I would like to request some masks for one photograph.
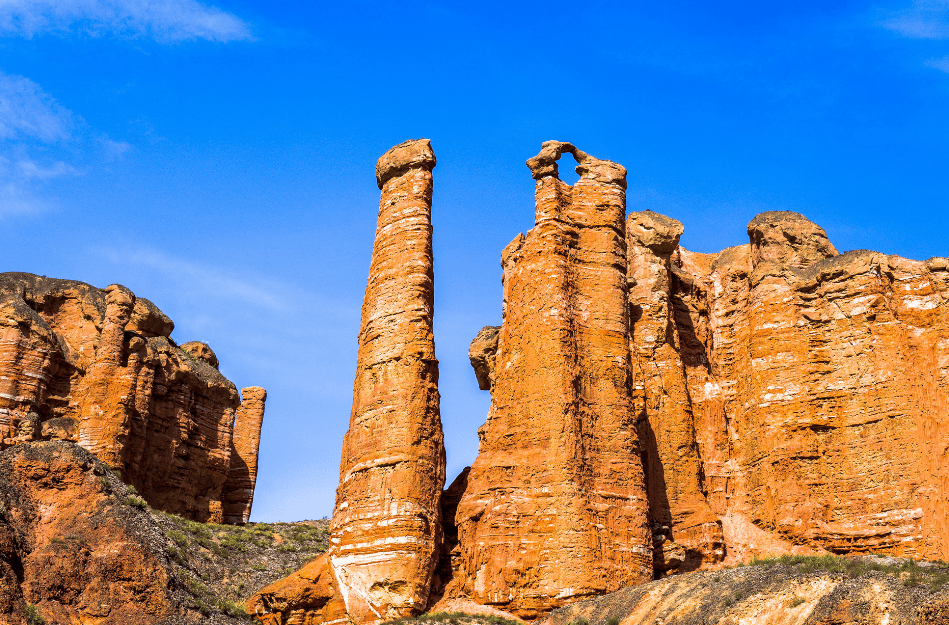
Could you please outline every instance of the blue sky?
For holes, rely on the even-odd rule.
[[[628,207],[663,212],[685,223],[684,246],[705,253],[746,242],[745,224],[763,210],[798,210],[823,226],[839,250],[868,248],[918,259],[949,253],[949,2],[588,2],[582,3],[292,2],[165,0],[0,0],[0,269],[82,280],[101,287],[118,281],[157,304],[176,321],[175,339],[208,341],[220,357],[222,372],[239,386],[262,385],[269,391],[253,520],[268,521],[323,517],[332,512],[342,436],[348,424],[360,307],[368,269],[378,201],[373,164],[387,148],[408,138],[431,138],[439,163],[435,171],[436,347],[441,366],[442,415],[448,448],[449,480],[474,458],[488,403],[467,363],[467,344],[482,325],[500,323],[500,250],[533,223],[533,184],[524,163],[547,139],[568,140],[595,156],[615,160],[629,169]]]

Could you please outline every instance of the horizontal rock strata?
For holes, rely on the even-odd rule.
[[[232,462],[232,441],[235,410],[241,405],[235,386],[218,372],[216,355],[204,343],[193,343],[180,347],[169,337],[175,325],[155,305],[118,284],[102,290],[80,282],[48,278],[22,273],[0,273],[0,448],[35,440],[63,440],[77,442],[119,471],[126,482],[134,485],[153,507],[199,520],[223,521],[222,501]],[[234,463],[256,464],[256,446],[233,456]],[[242,437],[258,440],[263,404],[257,421]],[[250,503],[246,483],[239,487],[248,512]]]

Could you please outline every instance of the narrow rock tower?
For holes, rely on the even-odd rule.
[[[262,425],[267,394],[265,389],[258,387],[242,388],[242,402],[236,414],[232,439],[229,471],[227,481],[224,486],[222,500],[224,523],[244,524],[248,522],[251,514],[258,464],[258,456]]]
[[[589,156],[568,143],[550,141],[527,163],[535,180],[536,226],[525,235],[519,235],[502,253],[504,306],[494,373],[491,377],[492,405],[486,423],[480,431],[480,448],[456,515],[461,551],[460,591],[478,603],[491,604],[531,620],[560,605],[652,579],[652,551],[645,486],[635,419],[632,415],[626,274],[625,209],[626,170],[621,165]],[[572,187],[558,179],[557,159],[566,152],[575,157],[580,180]]]
[[[349,615],[358,621],[407,616],[425,610],[441,536],[439,501],[445,478],[445,455],[439,410],[438,365],[434,352],[433,321],[434,294],[431,209],[435,157],[428,140],[407,141],[389,150],[377,161],[376,176],[382,195],[368,283],[363,305],[351,422],[343,443],[340,480],[333,518],[330,561]]]
[[[386,152],[377,162],[376,175],[382,193],[370,271],[363,307],[350,427],[343,440],[340,479],[333,518],[330,551],[288,576],[259,591],[246,603],[247,611],[266,623],[370,623],[418,614],[427,606],[442,539],[440,501],[445,479],[445,454],[439,410],[438,365],[434,352],[433,323],[434,298],[431,209],[435,156],[427,139],[404,142]]]

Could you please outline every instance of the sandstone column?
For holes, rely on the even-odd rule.
[[[631,212],[627,221],[629,296],[631,311],[630,343],[634,377],[633,401],[643,447],[655,552],[655,568],[660,572],[693,570],[702,564],[721,561],[725,555],[721,523],[709,507],[704,491],[702,462],[698,452],[691,402],[683,357],[687,342],[698,343],[686,312],[681,328],[675,305],[679,298],[674,285],[672,258],[684,229],[680,222],[651,211]]]
[[[462,552],[461,591],[479,603],[496,605],[525,618],[534,618],[561,604],[652,579],[652,553],[644,479],[630,390],[625,233],[625,169],[613,162],[596,159],[563,142],[546,142],[540,154],[527,162],[536,181],[536,225],[525,237],[520,235],[502,253],[504,300],[503,318],[492,381],[492,408],[480,433],[481,445],[456,515]],[[573,188],[558,179],[556,161],[564,151],[574,155],[580,179]]]
[[[433,276],[431,209],[435,157],[428,140],[415,140],[394,147],[380,158],[375,171],[382,195],[369,278],[364,300],[350,428],[343,441],[340,482],[333,519],[330,561],[348,613],[358,622],[400,617],[418,613],[425,609],[438,552],[441,531],[439,501],[445,478],[445,455],[439,410],[438,365],[434,351],[433,324],[434,283]]]
[[[122,470],[129,436],[129,405],[134,403],[135,380],[138,372],[122,366],[125,349],[125,329],[131,318],[135,302],[135,295],[124,286],[113,284],[106,289],[106,307],[103,325],[94,361],[82,381],[78,394],[80,398],[79,444],[116,469]]]
[[[259,445],[267,391],[260,387],[247,387],[242,390],[242,402],[237,412],[232,439],[229,474],[222,493],[223,522],[242,524],[247,523],[250,517],[257,474]]]

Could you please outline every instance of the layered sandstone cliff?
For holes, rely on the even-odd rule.
[[[648,211],[628,215],[627,232],[632,404],[641,436],[657,575],[769,554],[834,552],[847,554],[877,552],[913,557],[946,558],[949,535],[946,528],[949,382],[949,274],[945,258],[920,262],[863,250],[839,254],[821,228],[795,212],[762,213],[748,225],[749,244],[714,254],[695,254],[677,246],[684,227],[676,221]],[[481,336],[472,343],[472,360],[480,380],[507,363],[489,362],[492,352]],[[506,310],[537,300],[504,293]],[[507,400],[492,394],[492,411]]]
[[[275,624],[332,622],[343,618],[358,624],[417,614],[426,608],[441,548],[440,498],[445,479],[445,455],[439,410],[438,373],[433,334],[434,279],[433,275],[431,209],[435,157],[428,140],[408,141],[389,150],[377,161],[377,181],[382,193],[369,277],[363,305],[353,403],[349,431],[345,434],[329,553],[289,577],[263,589],[248,602],[248,610],[262,622]]]
[[[528,164],[535,180],[536,226],[502,251],[503,325],[483,328],[468,351],[480,387],[493,395],[477,458],[443,494],[444,463],[431,332],[431,154],[427,143],[411,142],[390,150],[376,165],[383,196],[363,317],[353,411],[344,446],[331,549],[327,555],[259,593],[247,606],[262,623],[369,622],[440,607],[478,606],[532,620],[564,605],[668,575],[786,553],[879,553],[933,559],[949,556],[949,411],[949,260],[937,258],[922,262],[866,251],[839,253],[821,228],[795,212],[763,212],[748,225],[749,243],[714,254],[695,254],[678,246],[683,224],[648,210],[625,215],[625,169],[559,142],[548,142]],[[575,158],[580,179],[573,187],[558,179],[557,160],[566,152]]]
[[[749,525],[793,546],[845,553],[877,552],[917,557],[946,558],[949,541],[946,524],[949,369],[949,276],[944,258],[922,262],[861,250],[838,255],[822,230],[799,214],[778,212],[759,215],[748,225],[750,244],[706,259],[682,250],[677,254],[682,276],[671,289],[685,319],[700,332],[704,360],[687,368],[699,449],[704,461],[709,503],[734,535],[729,550],[736,556],[755,545],[741,529]]]
[[[200,520],[223,521],[222,500],[229,499],[240,509],[241,520],[246,520],[253,493],[253,478],[228,486],[229,471],[242,465],[255,467],[264,400],[254,400],[254,418],[239,424],[239,448],[232,447],[235,410],[242,406],[236,387],[217,370],[217,358],[207,345],[195,342],[178,347],[170,337],[174,324],[154,304],[117,284],[102,290],[80,282],[48,278],[22,273],[0,273],[0,448],[35,440],[61,440],[77,442],[121,473],[123,480],[135,486],[153,507]]]
[[[491,381],[492,403],[486,424],[479,430],[480,446],[456,514],[461,566],[450,592],[465,595],[478,603],[494,605],[529,619],[571,601],[641,582],[652,578],[652,549],[638,435],[632,405],[628,332],[625,238],[625,169],[613,162],[596,159],[563,142],[548,142],[528,164],[536,181],[536,226],[524,236],[520,234],[502,254],[504,305]],[[556,160],[567,152],[578,162],[579,181],[572,187],[559,180]]]

